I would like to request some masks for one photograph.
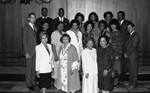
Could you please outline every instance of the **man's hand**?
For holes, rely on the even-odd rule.
[[[108,72],[108,70],[104,70],[103,72],[103,76],[106,76]]]
[[[30,55],[27,53],[26,52],[25,58],[28,59],[30,58]]]
[[[124,53],[124,57],[127,58],[128,57],[126,53]]]

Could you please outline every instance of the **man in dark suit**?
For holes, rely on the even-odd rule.
[[[30,90],[34,90],[35,80],[35,47],[37,42],[36,41],[36,31],[34,23],[36,19],[36,15],[34,13],[30,13],[28,17],[29,24],[28,22],[28,24],[24,26],[22,33],[23,47],[25,55],[26,64],[25,71],[25,79],[27,86]]]
[[[64,9],[63,8],[59,8],[58,13],[59,17],[55,18],[54,21],[54,28],[56,31],[56,24],[61,21],[64,23],[64,30],[62,31],[67,32],[65,31],[69,30],[70,26],[69,28],[69,20],[68,19],[64,17]]]
[[[127,24],[127,29],[130,34],[130,36],[127,41],[125,45],[125,51],[124,56],[127,60],[129,73],[129,82],[125,84],[127,85],[129,89],[131,89],[135,88],[137,82],[138,66],[138,48],[140,40],[139,36],[135,30],[134,24],[130,22],[130,23]]]
[[[49,27],[47,31],[47,33],[49,37],[49,39],[50,39],[51,33],[52,33],[54,29],[53,28],[53,19],[47,16],[48,12],[48,9],[45,7],[44,6],[41,10],[41,15],[42,15],[39,19],[38,17],[35,23],[37,27],[37,44],[41,44],[39,43],[41,42],[39,36],[40,32],[44,31],[43,30],[42,26],[43,26],[44,23],[48,23],[48,27]],[[47,40],[50,42],[52,40]]]
[[[125,12],[123,11],[119,11],[117,15],[119,23],[120,23],[120,31],[123,39],[123,43],[122,46],[123,44],[122,48],[123,54],[125,51],[125,43],[128,39],[130,35],[130,34],[127,30],[127,25],[130,21],[125,19]],[[121,60],[122,58],[121,65],[121,71],[120,80],[118,81],[120,81],[124,80],[125,74],[127,71],[127,67],[126,60],[123,55],[122,57]]]

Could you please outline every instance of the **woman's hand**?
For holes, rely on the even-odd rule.
[[[74,74],[74,70],[70,70],[70,75],[73,75]]]
[[[103,72],[103,76],[106,76],[108,72],[108,70],[104,70]]]
[[[37,71],[36,74],[37,77],[40,78],[39,71]]]
[[[88,72],[85,76],[86,80],[87,78],[88,80],[89,74]]]

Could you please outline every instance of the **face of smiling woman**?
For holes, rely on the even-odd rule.
[[[41,41],[44,45],[47,44],[48,39],[46,35],[44,35],[41,37]]]
[[[93,47],[93,41],[89,40],[86,45],[88,49],[92,49]]]
[[[105,38],[103,36],[100,40],[100,43],[101,47],[105,48],[107,46],[107,42]]]
[[[69,38],[67,37],[63,37],[62,41],[63,39],[63,44],[66,45],[69,43]]]

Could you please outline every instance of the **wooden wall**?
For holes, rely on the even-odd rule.
[[[27,23],[27,17],[30,12],[34,12],[39,18],[41,15],[41,8],[45,5],[48,9],[49,14],[48,15],[52,18],[53,18],[57,17],[59,8],[62,7],[66,10],[65,15],[67,17],[71,20],[77,12],[81,12],[85,15],[85,19],[86,21],[90,12],[94,11],[98,14],[99,18],[99,19],[103,19],[103,13],[106,11],[112,11],[114,15],[115,18],[116,16],[118,11],[122,10],[125,11],[126,15],[126,19],[130,20],[135,23],[136,29],[140,36],[141,40],[140,47],[138,48],[142,51],[150,51],[150,38],[149,40],[150,34],[150,16],[149,18],[150,12],[149,13],[150,7],[150,0],[54,0],[49,4],[37,5],[34,1],[29,4],[31,5],[20,5],[18,1],[15,4],[11,5],[6,5],[0,4],[0,52],[4,52],[17,53],[19,56],[22,52],[21,37],[21,30],[23,26]]]

